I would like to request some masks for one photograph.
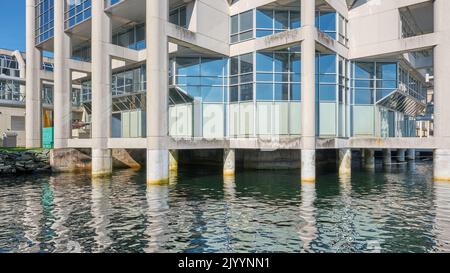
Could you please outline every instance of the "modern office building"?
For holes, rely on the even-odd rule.
[[[27,0],[26,143],[28,147],[41,146],[41,114],[42,52],[53,52],[54,59],[54,152],[70,149],[91,149],[92,175],[104,175],[112,172],[112,149],[145,149],[147,158],[147,173],[149,184],[168,180],[170,170],[176,163],[178,150],[222,149],[224,157],[224,175],[234,175],[236,154],[255,150],[269,154],[275,150],[299,153],[302,181],[314,181],[316,177],[316,151],[321,150],[339,150],[340,173],[350,173],[351,149],[364,149],[366,167],[373,168],[374,149],[383,149],[385,163],[389,165],[392,149],[396,150],[400,160],[417,148],[435,149],[435,178],[450,179],[450,111],[446,104],[450,102],[450,93],[446,90],[450,84],[450,1],[445,0],[208,0],[67,0]],[[416,137],[416,117],[424,113],[427,105],[427,90],[434,92],[434,137],[423,139]],[[81,86],[80,103],[83,110],[82,119],[75,122],[71,110],[73,84]]]

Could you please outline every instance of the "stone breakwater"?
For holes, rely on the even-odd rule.
[[[49,158],[49,150],[29,151],[14,151],[0,150],[0,176],[4,175],[20,173],[46,172],[51,170]]]

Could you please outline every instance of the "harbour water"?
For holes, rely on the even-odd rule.
[[[70,174],[6,177],[0,178],[0,252],[450,252],[450,183],[432,182],[432,164],[427,161],[394,166],[388,170],[377,167],[375,172],[354,170],[351,178],[338,178],[334,172],[320,174],[316,183],[300,184],[299,171],[239,171],[235,178],[223,179],[220,170],[200,168],[181,168],[177,176],[173,175],[168,186],[146,186],[145,172],[125,170],[115,172],[111,178],[92,181],[90,175]]]

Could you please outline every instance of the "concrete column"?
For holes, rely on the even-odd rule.
[[[112,170],[112,164],[111,151],[108,147],[108,142],[111,132],[111,110],[112,106],[111,83],[111,59],[107,52],[107,46],[111,41],[111,24],[109,16],[104,11],[105,1],[92,1],[92,86],[92,172],[93,176],[102,176],[111,174]]]
[[[223,172],[224,176],[234,176],[235,174],[235,150],[233,149],[225,149],[224,152],[224,159]]]
[[[41,113],[42,111],[41,106],[41,87],[39,74],[40,74],[40,64],[41,53],[35,46],[35,0],[26,0],[26,138],[26,148],[37,148],[41,147],[41,126],[42,120]]]
[[[373,149],[363,149],[363,168],[367,170],[374,170],[375,168],[375,153]]]
[[[397,161],[400,162],[405,162],[406,160],[406,149],[398,149],[397,152]]]
[[[438,149],[434,151],[434,172],[433,174],[434,180],[439,181],[450,181],[450,149]]]
[[[450,9],[450,1],[446,0],[434,0],[434,30],[439,36],[439,44],[434,47],[434,131],[434,135],[437,139],[438,148],[434,153],[434,179],[439,180],[450,181],[450,148],[446,143],[450,137],[450,112],[448,105],[450,102],[450,93],[448,89],[450,85],[450,79],[448,76],[450,69],[450,16],[447,14]]]
[[[177,172],[178,170],[178,166],[179,154],[178,150],[170,150],[169,155],[169,168],[170,172]]]
[[[338,159],[339,169],[339,175],[350,175],[351,173],[352,153],[351,149],[341,149],[337,152],[339,153]]]
[[[407,150],[406,159],[409,161],[413,161],[416,159],[415,152],[416,154],[416,150],[414,149],[409,149]]]
[[[392,154],[391,149],[384,149],[383,152],[383,165],[388,166],[390,166],[392,163]]]
[[[147,51],[147,106],[147,183],[152,184],[169,183],[169,154],[167,145],[168,131],[168,119],[167,115],[168,111],[168,40],[165,29],[165,25],[168,20],[168,0],[161,0],[157,1],[146,1],[146,23]]]
[[[316,150],[316,119],[315,76],[315,36],[316,32],[315,23],[315,0],[301,0],[301,15],[304,34],[304,39],[301,45],[301,53],[302,65],[301,74],[302,102],[302,135],[301,168],[301,177],[302,181],[308,181],[313,182],[316,178],[315,156]]]
[[[71,96],[72,92],[71,79],[71,73],[67,61],[70,57],[70,39],[64,31],[64,1],[55,1],[54,6],[54,89],[54,148],[56,149],[67,148],[68,140],[71,136],[72,117],[71,116]]]

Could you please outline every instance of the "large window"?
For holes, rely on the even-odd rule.
[[[229,100],[230,102],[245,101],[249,101],[253,100],[253,53],[248,53],[250,54],[246,54],[230,58],[230,77]]]
[[[388,95],[396,89],[398,85],[398,74],[397,63],[373,62],[355,62],[353,65],[354,74],[352,78],[352,87],[354,91],[354,104],[359,105],[366,105],[373,104],[378,101],[379,101]]]
[[[256,9],[256,37],[262,37],[270,35],[284,31],[290,29],[300,28],[300,15],[299,11],[284,10],[262,9]]]
[[[180,6],[182,7],[179,7],[170,11],[169,14],[169,22],[182,27],[185,28],[187,28],[187,18],[186,7],[184,6]]]
[[[21,93],[20,90],[20,86],[19,82],[12,80],[0,80],[0,100],[14,101],[19,102],[24,102],[25,100],[25,94]]]
[[[128,94],[132,93],[143,92],[146,90],[146,69],[144,65],[142,65],[139,67],[134,69],[128,70],[122,72],[114,73],[112,76],[112,96],[119,96]]]
[[[173,61],[176,67],[176,82],[177,86],[193,97],[204,102],[222,102],[226,100],[227,78],[227,64],[226,59],[221,58],[191,57],[175,58]]]
[[[319,100],[323,102],[336,102],[337,98],[337,54],[332,54],[316,53],[316,71],[318,84],[317,85],[318,90]]]
[[[295,47],[283,50],[266,52],[256,52],[256,100],[261,101],[286,101],[290,100],[295,101],[300,101],[301,97],[300,76],[301,72],[300,49],[299,47]]]
[[[54,35],[54,0],[36,0],[35,5],[35,35],[36,39],[35,44],[39,44],[53,37]]]
[[[18,63],[14,57],[6,55],[0,55],[0,74],[13,77],[20,77],[20,72]]]
[[[348,21],[345,17],[333,10],[316,10],[316,27],[322,32],[344,45],[348,45]]]
[[[65,29],[68,29],[74,26],[91,17],[91,0],[66,0],[65,11]]]
[[[253,38],[253,10],[250,10],[237,15],[232,16],[230,22],[231,33],[230,42],[233,43],[244,41]]]
[[[141,50],[145,48],[146,46],[146,37],[145,24],[141,24],[132,27],[124,31],[118,32],[119,33],[113,35],[112,39],[112,43],[120,46],[125,47],[136,50]]]

